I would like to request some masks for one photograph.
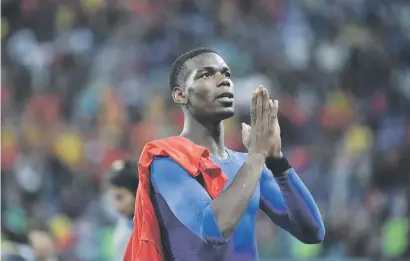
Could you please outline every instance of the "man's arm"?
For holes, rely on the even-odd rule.
[[[226,191],[216,198],[212,200],[203,187],[180,166],[170,158],[156,158],[151,165],[151,178],[155,191],[163,197],[174,214],[183,224],[198,236],[204,240],[210,242],[224,242],[232,233],[245,212],[248,206],[249,201],[259,180],[264,164],[265,156],[257,154],[249,154],[243,165],[240,169],[236,177]]]
[[[258,154],[248,154],[247,158],[230,185],[225,192],[224,192],[212,202],[212,208],[215,213],[218,225],[223,235],[227,238],[231,235],[240,220],[243,216],[249,204],[249,202],[259,181],[264,164],[265,159],[264,155]]]
[[[273,222],[289,232],[303,243],[310,244],[320,243],[323,239],[325,234],[325,228],[318,208],[314,200],[306,187],[293,169],[288,170],[286,175],[275,177],[266,167],[262,173],[261,182],[261,196],[260,207],[270,218]]]

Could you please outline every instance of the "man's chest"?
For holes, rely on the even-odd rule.
[[[222,170],[228,178],[228,180],[224,187],[224,191],[228,188],[235,178],[239,170],[243,164],[243,162],[236,161],[232,162],[222,163],[217,164],[221,167]],[[252,217],[256,215],[256,214],[259,209],[260,193],[260,184],[258,183],[250,200],[248,207],[247,212],[245,216],[249,215]]]

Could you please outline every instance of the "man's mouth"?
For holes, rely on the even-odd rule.
[[[221,102],[228,102],[232,103],[234,101],[234,97],[233,93],[227,92],[225,93],[221,93],[223,94],[218,95],[216,99]]]

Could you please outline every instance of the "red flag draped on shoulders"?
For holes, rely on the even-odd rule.
[[[146,144],[141,155],[138,168],[139,172],[139,185],[137,190],[136,199],[133,231],[127,247],[123,261],[164,261],[159,227],[158,222],[150,196],[150,166],[155,157],[160,156],[171,158],[182,167],[191,175],[195,177],[199,175],[203,176],[205,188],[209,195],[213,198],[217,197],[221,192],[227,180],[226,176],[218,166],[210,159],[208,150],[201,146],[195,144],[183,137],[177,136],[164,139],[155,140]]]

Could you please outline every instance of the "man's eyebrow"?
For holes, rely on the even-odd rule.
[[[205,71],[214,72],[216,71],[216,68],[212,66],[205,66],[207,67],[203,67],[197,70],[199,72]]]
[[[229,67],[225,66],[224,66],[222,70],[223,73],[228,72],[230,72],[231,71]]]
[[[200,72],[205,71],[213,72],[217,71],[217,68],[212,66],[207,66],[202,68],[201,68],[196,71]],[[230,69],[230,68],[226,66],[223,66],[221,72],[223,72],[223,73],[231,70]]]

